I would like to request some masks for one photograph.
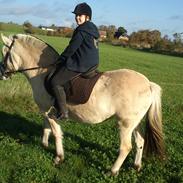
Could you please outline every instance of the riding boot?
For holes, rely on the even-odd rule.
[[[66,95],[63,87],[59,85],[55,85],[57,86],[53,87],[53,91],[56,99],[58,111],[56,115],[57,116],[52,116],[52,118],[56,117],[56,121],[57,120],[67,119],[68,117],[68,110],[66,104]]]

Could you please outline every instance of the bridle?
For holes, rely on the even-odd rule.
[[[12,74],[6,71],[7,63],[8,58],[10,57],[11,63],[12,61],[12,60],[10,52],[14,44],[15,40],[13,38],[13,41],[12,41],[10,46],[5,45],[10,49],[6,52],[6,53],[4,58],[2,62],[0,64],[0,69],[1,75],[7,77],[9,73],[10,74]]]
[[[20,69],[12,71],[7,71],[7,64],[8,58],[12,64],[12,66],[13,64],[14,66],[13,61],[11,57],[11,53],[10,53],[13,46],[15,42],[15,39],[12,40],[14,41],[12,41],[10,46],[5,45],[10,49],[6,52],[6,53],[3,59],[0,63],[0,76],[3,77],[7,78],[11,76],[12,74],[26,72],[24,71],[36,70],[42,68],[47,68],[53,66],[57,65],[55,63],[45,66],[28,68],[24,69]]]

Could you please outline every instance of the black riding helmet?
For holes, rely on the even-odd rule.
[[[92,14],[92,10],[90,6],[86,3],[81,3],[77,5],[72,13],[73,13],[77,15],[85,15],[89,16],[89,17],[91,21]]]

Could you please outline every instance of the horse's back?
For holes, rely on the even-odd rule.
[[[148,79],[143,75],[142,74],[132,70],[126,69],[120,69],[118,70],[108,71],[104,73],[102,78],[100,80],[102,81],[100,85],[102,85],[102,84],[110,90],[110,92],[118,94],[121,92],[123,92],[123,94],[134,94],[138,92],[141,92],[145,90],[149,90],[150,88],[150,83]]]
[[[115,83],[113,84],[117,84],[116,83],[121,85],[121,84],[130,86],[129,85],[134,86],[136,86],[134,87],[143,85],[144,86],[145,84],[149,84],[149,80],[142,74],[133,70],[127,69],[121,69],[117,70],[109,71],[105,72],[105,76],[110,77],[112,79],[112,83],[115,79]]]

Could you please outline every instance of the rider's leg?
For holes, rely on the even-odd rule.
[[[66,102],[66,96],[65,91],[63,85],[67,82],[73,78],[78,75],[78,73],[68,70],[64,67],[60,68],[62,69],[57,70],[57,71],[53,77],[51,81],[51,85],[53,90],[54,95],[56,99],[56,103],[58,111],[58,114],[54,117],[59,118],[67,118],[68,116],[68,112]]]
[[[64,87],[59,85],[57,85],[53,87],[53,91],[55,96],[57,100],[58,109],[58,113],[57,118],[64,119],[64,118],[68,118],[68,110],[66,104],[66,95],[64,89]]]

